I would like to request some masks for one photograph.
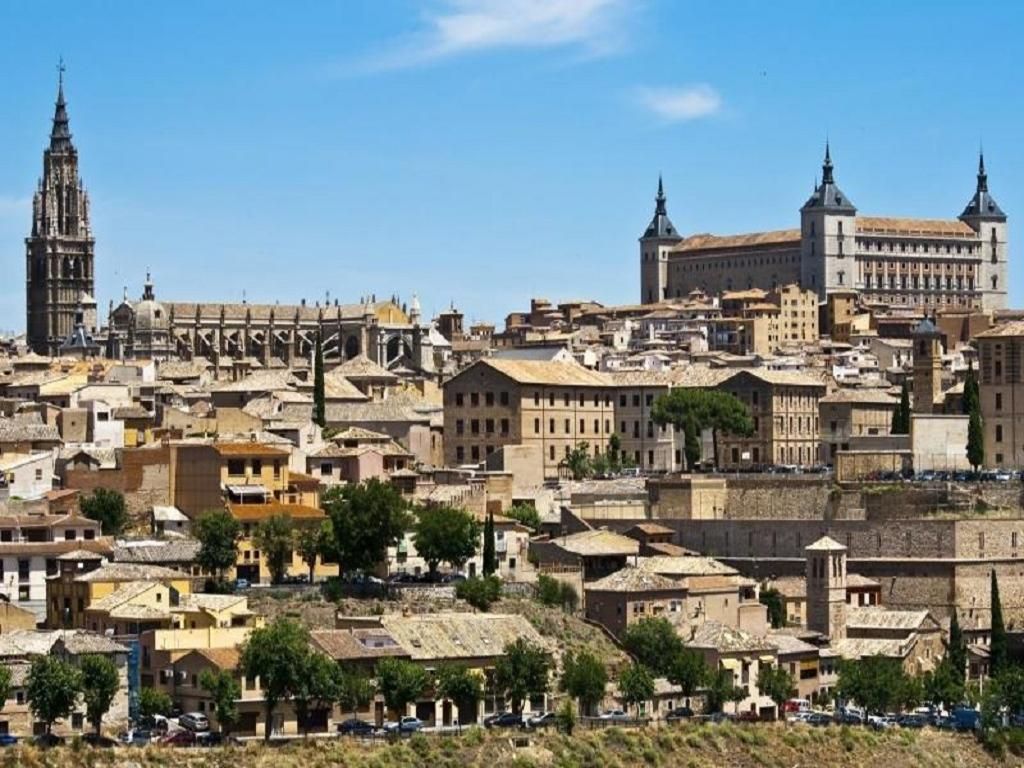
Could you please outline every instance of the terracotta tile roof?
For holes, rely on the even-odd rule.
[[[69,541],[65,540],[42,542],[0,542],[0,556],[9,555],[61,556],[81,550],[89,551],[91,555],[110,556],[113,550],[113,539],[109,537],[102,537],[92,540],[81,540]]]
[[[75,576],[74,581],[89,583],[97,582],[152,581],[181,580],[188,577],[181,572],[160,566],[129,563],[107,563],[94,570]]]
[[[937,237],[956,237],[962,239],[974,239],[978,236],[974,229],[965,223],[956,219],[945,220],[857,216],[855,222],[857,235],[866,234]]]
[[[916,631],[938,625],[927,610],[897,610],[875,606],[870,607],[856,606],[848,606],[846,613],[846,623],[848,628],[855,628],[865,630],[875,629]]]
[[[316,630],[310,633],[313,645],[335,660],[374,659],[388,657],[397,657],[410,658],[409,652],[401,646],[382,628],[354,629]]]
[[[397,382],[399,377],[372,361],[363,353],[344,362],[333,370],[350,381],[371,380],[386,382]]]
[[[656,556],[638,558],[638,568],[665,576],[680,577],[692,576],[725,575],[732,576],[737,574],[736,570],[713,558],[702,556],[685,556],[677,557]]]
[[[487,365],[520,384],[560,386],[601,387],[608,386],[611,382],[605,374],[590,370],[575,363],[554,361],[520,360],[501,358],[490,358],[479,361],[474,365]]]
[[[690,640],[684,639],[684,645],[700,648],[711,648],[723,653],[736,652],[744,652],[775,651],[778,647],[773,641],[765,637],[759,637],[743,630],[716,622],[709,621],[697,626]]]
[[[708,234],[698,234],[690,236],[671,249],[674,252],[692,252],[710,250],[741,249],[757,247],[782,245],[795,247],[799,245],[801,236],[800,229],[782,230],[723,236],[719,236]]]
[[[288,457],[288,451],[258,442],[226,442],[213,444],[214,449],[222,456],[230,457],[233,456],[267,456],[283,458]]]
[[[244,522],[258,522],[277,514],[284,514],[294,519],[320,519],[326,517],[323,509],[297,504],[289,504],[272,502],[264,504],[227,504],[228,509],[237,520]]]
[[[873,388],[852,388],[846,387],[837,389],[831,393],[820,398],[818,403],[851,403],[874,404],[893,406],[899,402],[899,398],[893,396],[888,390]]]
[[[432,660],[470,658],[488,658],[502,655],[505,645],[521,638],[544,648],[550,647],[549,641],[540,635],[530,622],[522,615],[480,613],[463,613],[448,612],[413,616],[387,615],[380,617],[381,625],[410,655],[413,660]]]
[[[608,530],[591,530],[551,539],[551,543],[566,551],[582,556],[635,555],[639,552],[639,541]]]
[[[1024,320],[1015,320],[997,325],[976,335],[975,338],[1017,337],[1024,336]]]
[[[193,650],[183,658],[193,655],[205,660],[215,667],[222,670],[234,670],[239,667],[240,657],[240,651],[238,647],[226,647],[224,648],[206,648]]]
[[[585,585],[585,591],[632,593],[630,592],[653,592],[666,591],[677,592],[685,591],[685,587],[676,581],[647,570],[634,567],[626,567],[598,580]]]

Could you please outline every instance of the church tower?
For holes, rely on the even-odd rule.
[[[982,257],[979,268],[977,289],[981,296],[981,309],[985,312],[1006,308],[1008,291],[1007,217],[989,192],[983,153],[979,155],[979,164],[977,176],[976,190],[959,218],[977,232],[982,245]]]
[[[34,194],[31,234],[26,240],[27,328],[27,343],[35,353],[54,355],[75,329],[78,307],[94,305],[94,239],[90,228],[88,196],[79,177],[77,151],[72,142],[63,88],[64,64],[60,65],[58,91],[49,146],[43,154],[43,175]]]
[[[815,290],[823,301],[829,292],[844,291],[857,287],[855,283],[856,274],[855,245],[856,208],[839,188],[835,181],[829,145],[826,143],[821,182],[801,209],[801,284],[804,290]]]
[[[826,535],[806,548],[806,621],[807,629],[824,635],[833,641],[846,638],[846,628],[847,548]]]
[[[667,214],[666,199],[661,178],[659,178],[655,212],[651,222],[640,239],[641,261],[641,304],[654,303],[668,298],[668,251],[683,239],[674,227]]]
[[[926,317],[912,330],[913,342],[913,409],[914,413],[933,414],[941,407],[942,401],[941,375],[942,369],[942,353],[941,334],[932,321]]]

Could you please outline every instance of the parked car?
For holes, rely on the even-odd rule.
[[[956,730],[956,720],[950,715],[944,715],[938,717],[934,722],[935,727],[941,730]]]
[[[928,725],[928,720],[924,715],[915,713],[903,714],[897,718],[897,724],[902,728],[920,729]]]
[[[799,723],[806,723],[808,718],[814,713],[810,711],[797,711],[786,714],[785,721],[792,724]]]
[[[337,728],[338,732],[343,735],[366,735],[371,734],[376,730],[374,725],[364,720],[356,718],[351,718],[337,724]]]
[[[385,724],[385,731],[389,733],[413,733],[419,731],[424,727],[424,723],[419,718],[412,716],[404,716],[398,721]]]
[[[16,745],[18,742],[18,737],[8,733],[0,734],[0,747],[4,747]]]
[[[152,731],[156,734],[166,734],[169,729],[169,724],[167,718],[161,715],[152,715],[140,719],[138,723],[139,728]]]
[[[500,712],[492,715],[484,719],[484,726],[487,728],[515,728],[522,727],[523,723],[523,717],[510,712]]]
[[[81,741],[86,744],[95,748],[112,748],[118,746],[118,742],[114,739],[108,737],[94,732],[89,732],[81,735]]]
[[[681,706],[673,709],[666,715],[665,719],[671,721],[693,718],[694,714],[693,710],[689,707],[685,706]]]
[[[530,728],[541,728],[555,725],[558,721],[558,715],[554,712],[545,712],[528,718],[527,723]]]
[[[42,748],[49,748],[65,744],[65,740],[63,737],[50,733],[45,733],[37,736],[32,739],[32,743],[36,746]]]
[[[629,716],[624,710],[618,709],[613,709],[611,710],[607,710],[601,713],[597,718],[604,721],[625,722],[630,720]]]
[[[192,746],[195,742],[195,734],[191,731],[183,729],[171,732],[164,736],[160,741],[161,744],[171,746]]]
[[[955,724],[955,729],[959,731],[966,731],[975,730],[980,727],[980,712],[974,708],[968,707],[955,707],[951,714]]]
[[[236,590],[241,590],[250,588],[251,584],[247,579],[241,578],[237,578],[234,585]]]
[[[868,718],[868,723],[874,730],[884,730],[895,727],[897,725],[897,721],[895,717],[886,715],[873,715]]]
[[[196,745],[204,747],[213,747],[223,745],[231,741],[230,737],[225,736],[224,732],[218,731],[208,731],[196,733]]]
[[[851,707],[844,707],[836,710],[834,714],[834,721],[841,724],[854,725],[860,725],[864,723],[866,718],[865,713],[861,710]]]
[[[179,716],[179,725],[184,729],[191,731],[195,733],[209,730],[209,721],[205,714],[198,712],[191,712]]]
[[[833,720],[832,716],[824,712],[813,712],[807,716],[806,721],[809,725],[819,727],[827,726],[832,724]]]

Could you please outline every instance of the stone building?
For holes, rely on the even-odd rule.
[[[858,291],[864,300],[897,308],[931,311],[937,309],[980,309],[988,312],[1005,307],[1008,287],[1007,217],[990,194],[983,158],[979,158],[976,190],[959,218],[935,220],[860,216],[854,204],[837,186],[829,150],[826,146],[821,182],[800,210],[800,228],[729,236],[698,234],[685,237],[669,221],[664,192],[660,180],[654,217],[640,240],[642,303],[652,303],[688,295],[694,288],[710,293],[758,288],[769,290],[794,282],[824,299],[833,292]]]
[[[866,388],[840,388],[820,398],[818,402],[821,446],[820,463],[833,464],[838,451],[850,451],[850,439],[855,437],[886,435],[890,434],[893,411],[900,401],[887,390]]]
[[[979,362],[978,380],[984,436],[985,465],[1014,469],[1024,468],[1024,373],[1021,362],[1024,351],[1024,321],[1016,320],[996,326],[976,336]]]
[[[26,241],[26,275],[27,341],[33,352],[44,355],[54,355],[75,329],[76,311],[82,306],[86,330],[93,330],[96,324],[94,289],[94,239],[90,224],[88,195],[79,176],[77,148],[73,145],[63,88],[63,65],[62,66],[49,146],[43,153],[43,173],[33,198],[31,232]]]

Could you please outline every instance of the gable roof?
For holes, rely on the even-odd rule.
[[[408,651],[413,660],[488,658],[502,655],[506,644],[521,638],[547,649],[550,645],[524,616],[511,614],[467,613],[446,612],[411,616],[387,615],[380,617],[380,623],[399,644]]]
[[[679,582],[656,573],[635,567],[625,567],[596,581],[585,584],[585,591],[610,592],[618,592],[622,593],[639,592],[670,591],[675,592],[685,591],[685,587]]]
[[[461,376],[478,365],[487,366],[501,373],[519,384],[559,386],[606,387],[613,382],[603,374],[583,367],[573,362],[485,358],[478,361],[457,376]]]

